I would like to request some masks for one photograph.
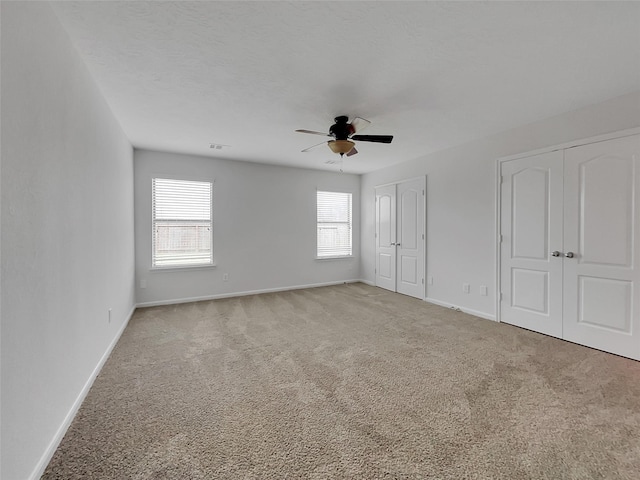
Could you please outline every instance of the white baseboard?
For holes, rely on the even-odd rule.
[[[374,282],[368,280],[362,279],[361,279],[357,281],[366,284],[370,286],[376,286]]]
[[[136,306],[134,305],[123,324],[102,356],[67,414],[63,422],[57,431],[29,478],[31,480],[35,480],[40,479],[77,413],[99,373],[103,367],[127,326],[135,311]]]
[[[491,314],[471,309],[463,308],[450,304],[431,298],[425,298],[425,301],[430,303],[448,308],[457,308],[464,313],[465,313],[482,318],[494,321],[497,321],[496,316]]]
[[[330,286],[350,283],[367,282],[357,279],[350,279],[346,280],[303,285],[289,286],[255,290],[228,293],[194,297],[181,298],[166,300],[137,303],[138,308],[146,307],[178,304],[227,298],[277,292],[294,290]]]

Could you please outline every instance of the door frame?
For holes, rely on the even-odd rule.
[[[495,236],[495,242],[496,246],[495,255],[496,261],[495,276],[496,280],[495,287],[495,318],[497,322],[501,322],[501,309],[500,309],[502,285],[501,278],[501,226],[502,176],[502,164],[507,161],[519,159],[560,150],[564,150],[575,147],[640,134],[640,127],[636,127],[615,132],[579,139],[534,150],[497,158],[495,162],[495,189],[496,195],[495,200],[495,223],[496,227]]]
[[[427,267],[428,263],[427,256],[427,205],[426,201],[427,195],[427,181],[428,175],[422,175],[403,179],[376,185],[373,188],[374,212],[377,207],[376,204],[376,189],[393,185],[397,186],[399,184],[416,180],[420,180],[424,182],[423,209],[423,230],[424,240],[422,246],[423,266],[423,287],[421,300],[426,301],[427,295]],[[373,241],[374,253],[376,250],[375,225]],[[374,284],[376,287],[376,276],[374,273]]]

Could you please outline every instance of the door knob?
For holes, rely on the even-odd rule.
[[[397,243],[394,242],[390,243],[391,246],[395,246],[396,244]]]
[[[555,257],[559,257],[561,255],[559,251],[553,251],[551,254],[551,256]]]
[[[398,243],[395,245],[399,246],[402,244]]]
[[[567,258],[574,258],[574,253],[572,252],[568,252],[563,255]]]

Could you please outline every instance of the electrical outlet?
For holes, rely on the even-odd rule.
[[[223,276],[223,281],[226,281],[224,282],[228,281],[229,275],[228,273],[224,273]]]
[[[112,309],[110,307],[108,310],[108,323],[112,323],[111,322]]]
[[[140,282],[140,288],[142,289],[146,289],[147,287],[147,280],[145,279],[141,279]]]
[[[488,294],[488,287],[483,285],[481,285],[480,288],[480,295],[483,296],[487,296]]]
[[[467,283],[463,283],[463,284],[462,288],[464,293],[470,293],[470,285]]]
[[[428,285],[433,285],[434,281],[433,276],[429,276],[428,275],[427,280]]]

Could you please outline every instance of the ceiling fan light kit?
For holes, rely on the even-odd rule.
[[[327,142],[330,149],[336,154],[351,156],[358,153],[353,140],[378,143],[391,143],[393,135],[354,135],[358,132],[369,126],[371,122],[365,119],[358,117],[354,118],[351,123],[348,123],[348,116],[335,116],[335,124],[330,127],[328,134],[315,131],[302,129],[296,130],[296,132],[310,134],[333,137],[334,139]],[[307,148],[301,152],[305,152],[322,144],[323,143]]]
[[[341,155],[347,154],[355,147],[355,143],[349,140],[332,140],[327,143],[329,147],[334,153],[338,153]]]

